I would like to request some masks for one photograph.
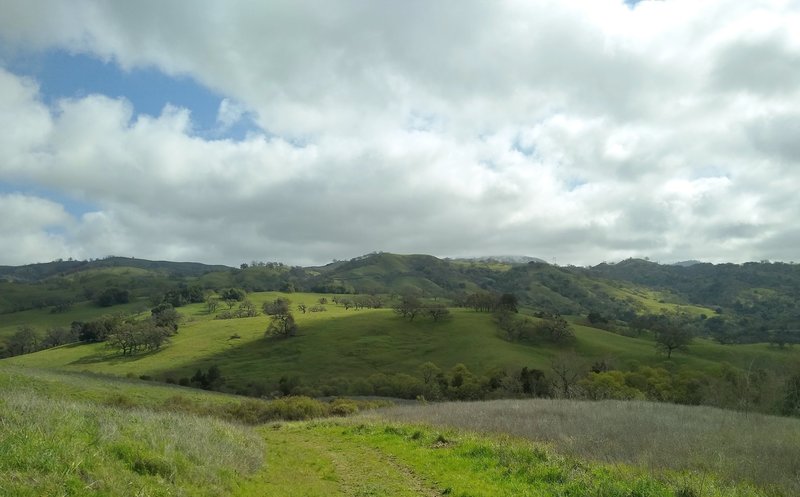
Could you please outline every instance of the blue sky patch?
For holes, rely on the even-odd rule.
[[[34,78],[39,84],[42,97],[45,103],[51,106],[58,100],[64,98],[80,98],[92,94],[100,94],[113,98],[124,97],[133,104],[135,115],[144,114],[158,117],[166,104],[190,109],[194,134],[206,138],[225,138],[242,139],[247,133],[260,131],[249,115],[245,114],[242,119],[220,134],[217,114],[220,103],[224,97],[199,84],[190,77],[171,77],[154,68],[141,68],[125,71],[113,62],[108,62],[83,54],[72,54],[59,50],[52,50],[42,53],[25,53],[9,61],[7,69],[16,74]]]
[[[97,206],[91,203],[80,200],[72,196],[60,191],[29,184],[16,183],[4,181],[0,181],[0,194],[11,194],[15,193],[34,197],[43,198],[56,203],[61,204],[67,213],[76,218],[80,218],[84,213],[93,212],[100,210]]]

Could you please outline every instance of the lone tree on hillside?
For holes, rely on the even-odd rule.
[[[428,316],[435,322],[448,319],[450,316],[450,312],[446,305],[442,303],[432,303],[425,307],[425,311]]]
[[[265,333],[268,336],[290,337],[296,334],[297,328],[294,318],[290,310],[290,301],[285,298],[278,298],[271,302],[267,302],[263,306],[264,313],[270,316],[271,321]]]
[[[554,385],[557,394],[563,398],[571,398],[574,394],[580,378],[584,376],[586,369],[584,362],[578,355],[571,351],[569,352],[560,354],[553,359],[551,363],[551,369],[555,378]]]
[[[396,313],[404,318],[408,318],[411,322],[423,310],[423,306],[419,299],[412,295],[406,295],[401,298],[400,302],[395,305],[394,308],[395,313]]]
[[[501,310],[510,312],[514,313],[518,313],[518,298],[513,294],[509,293],[505,293],[500,296],[497,303],[496,310]]]
[[[677,350],[684,351],[688,351],[688,346],[691,342],[693,337],[691,332],[688,327],[679,322],[667,318],[667,319],[658,320],[653,326],[653,330],[655,334],[656,348],[665,353],[669,359],[673,351]]]

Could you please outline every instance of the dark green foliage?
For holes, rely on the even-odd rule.
[[[240,289],[236,288],[228,288],[220,292],[220,299],[227,301],[243,301],[246,297],[246,292]]]
[[[265,333],[268,336],[275,336],[285,338],[295,335],[297,331],[297,326],[293,316],[290,310],[290,306],[291,302],[285,298],[279,298],[270,302],[264,303],[263,308],[264,313],[270,316],[270,323]]]
[[[224,379],[218,366],[213,365],[206,371],[199,369],[197,370],[190,380],[190,385],[207,390],[215,389],[224,383]]]
[[[288,298],[281,298],[283,297],[272,300],[274,301],[264,303],[262,307],[264,314],[271,316],[281,314],[290,313],[290,308],[291,302]]]
[[[70,301],[65,301],[54,304],[50,312],[53,314],[60,314],[65,313],[71,310],[74,304]]]
[[[162,304],[150,310],[151,312],[151,320],[155,326],[167,329],[174,333],[177,331],[180,320],[180,314],[169,304]]]
[[[781,413],[785,415],[800,416],[800,373],[793,373],[786,381],[784,397],[782,402]]]
[[[551,389],[550,382],[543,371],[536,369],[530,369],[526,367],[523,367],[519,374],[519,379],[523,394],[535,397],[549,397],[551,394]]]
[[[517,313],[519,304],[518,299],[514,294],[508,293],[504,293],[499,297],[497,304],[496,309],[510,312]]]
[[[18,327],[16,332],[8,339],[7,347],[8,355],[12,356],[35,352],[39,347],[40,338],[37,332],[31,326],[23,325]]]
[[[587,316],[587,320],[590,324],[594,325],[601,324],[606,324],[610,321],[600,313],[596,311],[591,311]]]
[[[492,312],[497,308],[499,299],[497,295],[487,292],[479,292],[468,295],[465,299],[464,306],[470,308],[478,312]],[[512,309],[504,308],[504,310],[510,310]],[[512,312],[516,312],[514,309]]]
[[[534,344],[541,343],[550,343],[558,345],[564,345],[574,342],[575,338],[571,325],[561,316],[539,313],[540,321],[535,321],[525,316],[519,316],[507,311],[498,311],[494,315],[497,324],[509,340]]]
[[[83,342],[101,342],[106,340],[107,336],[111,334],[123,321],[122,315],[108,315],[85,323],[77,322],[73,322],[71,327],[77,335],[79,340]]]
[[[95,297],[94,301],[99,306],[104,307],[108,307],[119,304],[124,304],[130,302],[130,295],[129,291],[113,287],[105,290]]]

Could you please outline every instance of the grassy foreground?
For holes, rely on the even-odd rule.
[[[778,495],[800,495],[800,420],[704,407],[633,401],[583,401],[530,399],[480,402],[443,403],[414,406],[396,406],[380,412],[379,419],[408,423],[423,423],[435,426],[464,429],[480,433],[510,435],[550,445],[560,453],[584,460],[591,460],[606,464],[629,464],[657,473],[663,471],[688,471],[694,473],[712,473],[729,482],[751,482]],[[697,487],[697,493],[688,495],[709,495]]]
[[[123,495],[164,496],[181,495],[214,496],[228,494],[238,487],[241,480],[262,466],[264,443],[248,429],[218,420],[189,415],[117,408],[93,404],[46,399],[31,392],[9,393],[4,390],[0,406],[0,494],[7,496],[73,495],[78,496],[119,496]]]
[[[295,496],[436,496],[445,495],[457,497],[585,497],[752,497],[768,495],[744,484],[733,486],[703,474],[661,472],[654,476],[643,469],[623,464],[590,463],[558,454],[547,446],[505,436],[489,436],[403,424],[390,424],[380,421],[366,422],[357,419],[346,421],[319,421],[266,426],[260,430],[273,452],[268,451],[267,464],[261,476],[268,481],[268,495]]]
[[[0,370],[0,496],[21,496],[261,496],[302,497],[425,496],[495,497],[499,496],[696,497],[766,497],[795,495],[798,461],[798,421],[739,415],[737,429],[744,428],[742,419],[753,421],[748,443],[731,440],[728,448],[720,446],[730,427],[718,430],[712,425],[725,419],[715,410],[655,405],[673,423],[683,420],[692,427],[685,438],[670,440],[678,448],[692,439],[698,444],[712,444],[754,464],[755,472],[774,466],[757,488],[741,480],[733,482],[724,469],[737,470],[731,461],[679,470],[666,465],[648,464],[646,456],[680,454],[680,449],[661,447],[670,433],[639,434],[632,428],[651,422],[637,404],[581,403],[584,410],[594,409],[595,417],[558,425],[553,419],[574,417],[575,407],[554,401],[543,402],[538,416],[553,427],[541,441],[512,429],[524,419],[537,417],[523,407],[501,403],[421,405],[408,410],[396,408],[353,417],[248,425],[227,421],[230,409],[187,410],[185,405],[241,406],[239,397],[83,374],[47,372],[2,366]],[[452,422],[465,428],[435,426],[442,413],[463,414],[481,408],[490,409],[489,416],[509,421],[495,433],[477,433],[485,427]],[[591,448],[606,437],[617,437],[622,423],[630,425],[633,435],[620,441],[608,454],[625,454],[625,449],[638,451],[642,459],[596,455]],[[657,446],[631,444],[632,437],[652,436]],[[167,402],[175,392],[185,392],[185,402]],[[585,445],[586,453],[571,449],[563,440]],[[320,410],[310,415],[321,417],[330,414]],[[697,418],[708,417],[708,424],[697,423]],[[712,452],[699,454],[711,460]],[[621,414],[630,405],[629,416]]]

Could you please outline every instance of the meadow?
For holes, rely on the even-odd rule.
[[[780,497],[794,495],[788,471],[796,470],[798,421],[759,418],[751,440],[731,446],[742,460],[768,456],[777,466],[755,486],[747,482],[750,472],[731,479],[726,472],[734,472],[733,459],[722,459],[720,464],[682,470],[643,461],[632,463],[610,456],[599,457],[591,450],[579,456],[566,445],[547,440],[555,431],[537,427],[545,436],[534,441],[530,432],[521,434],[502,426],[503,434],[487,433],[486,427],[468,427],[461,421],[435,419],[443,410],[462,414],[466,411],[450,404],[424,405],[364,413],[348,418],[324,418],[293,422],[274,421],[253,426],[228,422],[214,415],[159,408],[159,400],[188,390],[149,382],[74,373],[42,372],[2,365],[0,373],[0,488],[11,497],[47,495],[82,496],[138,495],[143,496],[217,495],[222,496],[427,496],[448,495],[464,497],[530,496],[679,497]],[[726,430],[742,428],[743,416],[716,410],[660,405],[657,424],[675,425],[682,419],[697,423],[691,432],[672,443],[713,444],[697,456],[727,449],[715,425],[722,424]],[[575,412],[608,411],[607,416],[589,416],[556,427],[565,439],[589,436],[594,443],[620,434],[603,426],[622,411],[605,403],[568,404],[544,400],[537,413],[549,410],[551,418],[573,418]],[[634,447],[644,455],[666,459],[681,452],[671,445],[658,443],[647,446],[640,443]],[[480,412],[468,403],[462,406],[484,419],[500,412],[513,418],[515,407],[492,402],[480,404],[491,410]],[[237,397],[198,391],[196,401],[206,397],[209,404],[234,402]],[[645,422],[647,406],[637,406],[623,421]],[[106,402],[111,391],[128,400],[111,405]],[[778,433],[788,438],[784,442],[771,436]],[[422,413],[429,410],[434,415],[426,420]],[[523,406],[518,414],[533,414]],[[774,459],[781,452],[788,460]],[[629,443],[626,439],[612,453]]]

